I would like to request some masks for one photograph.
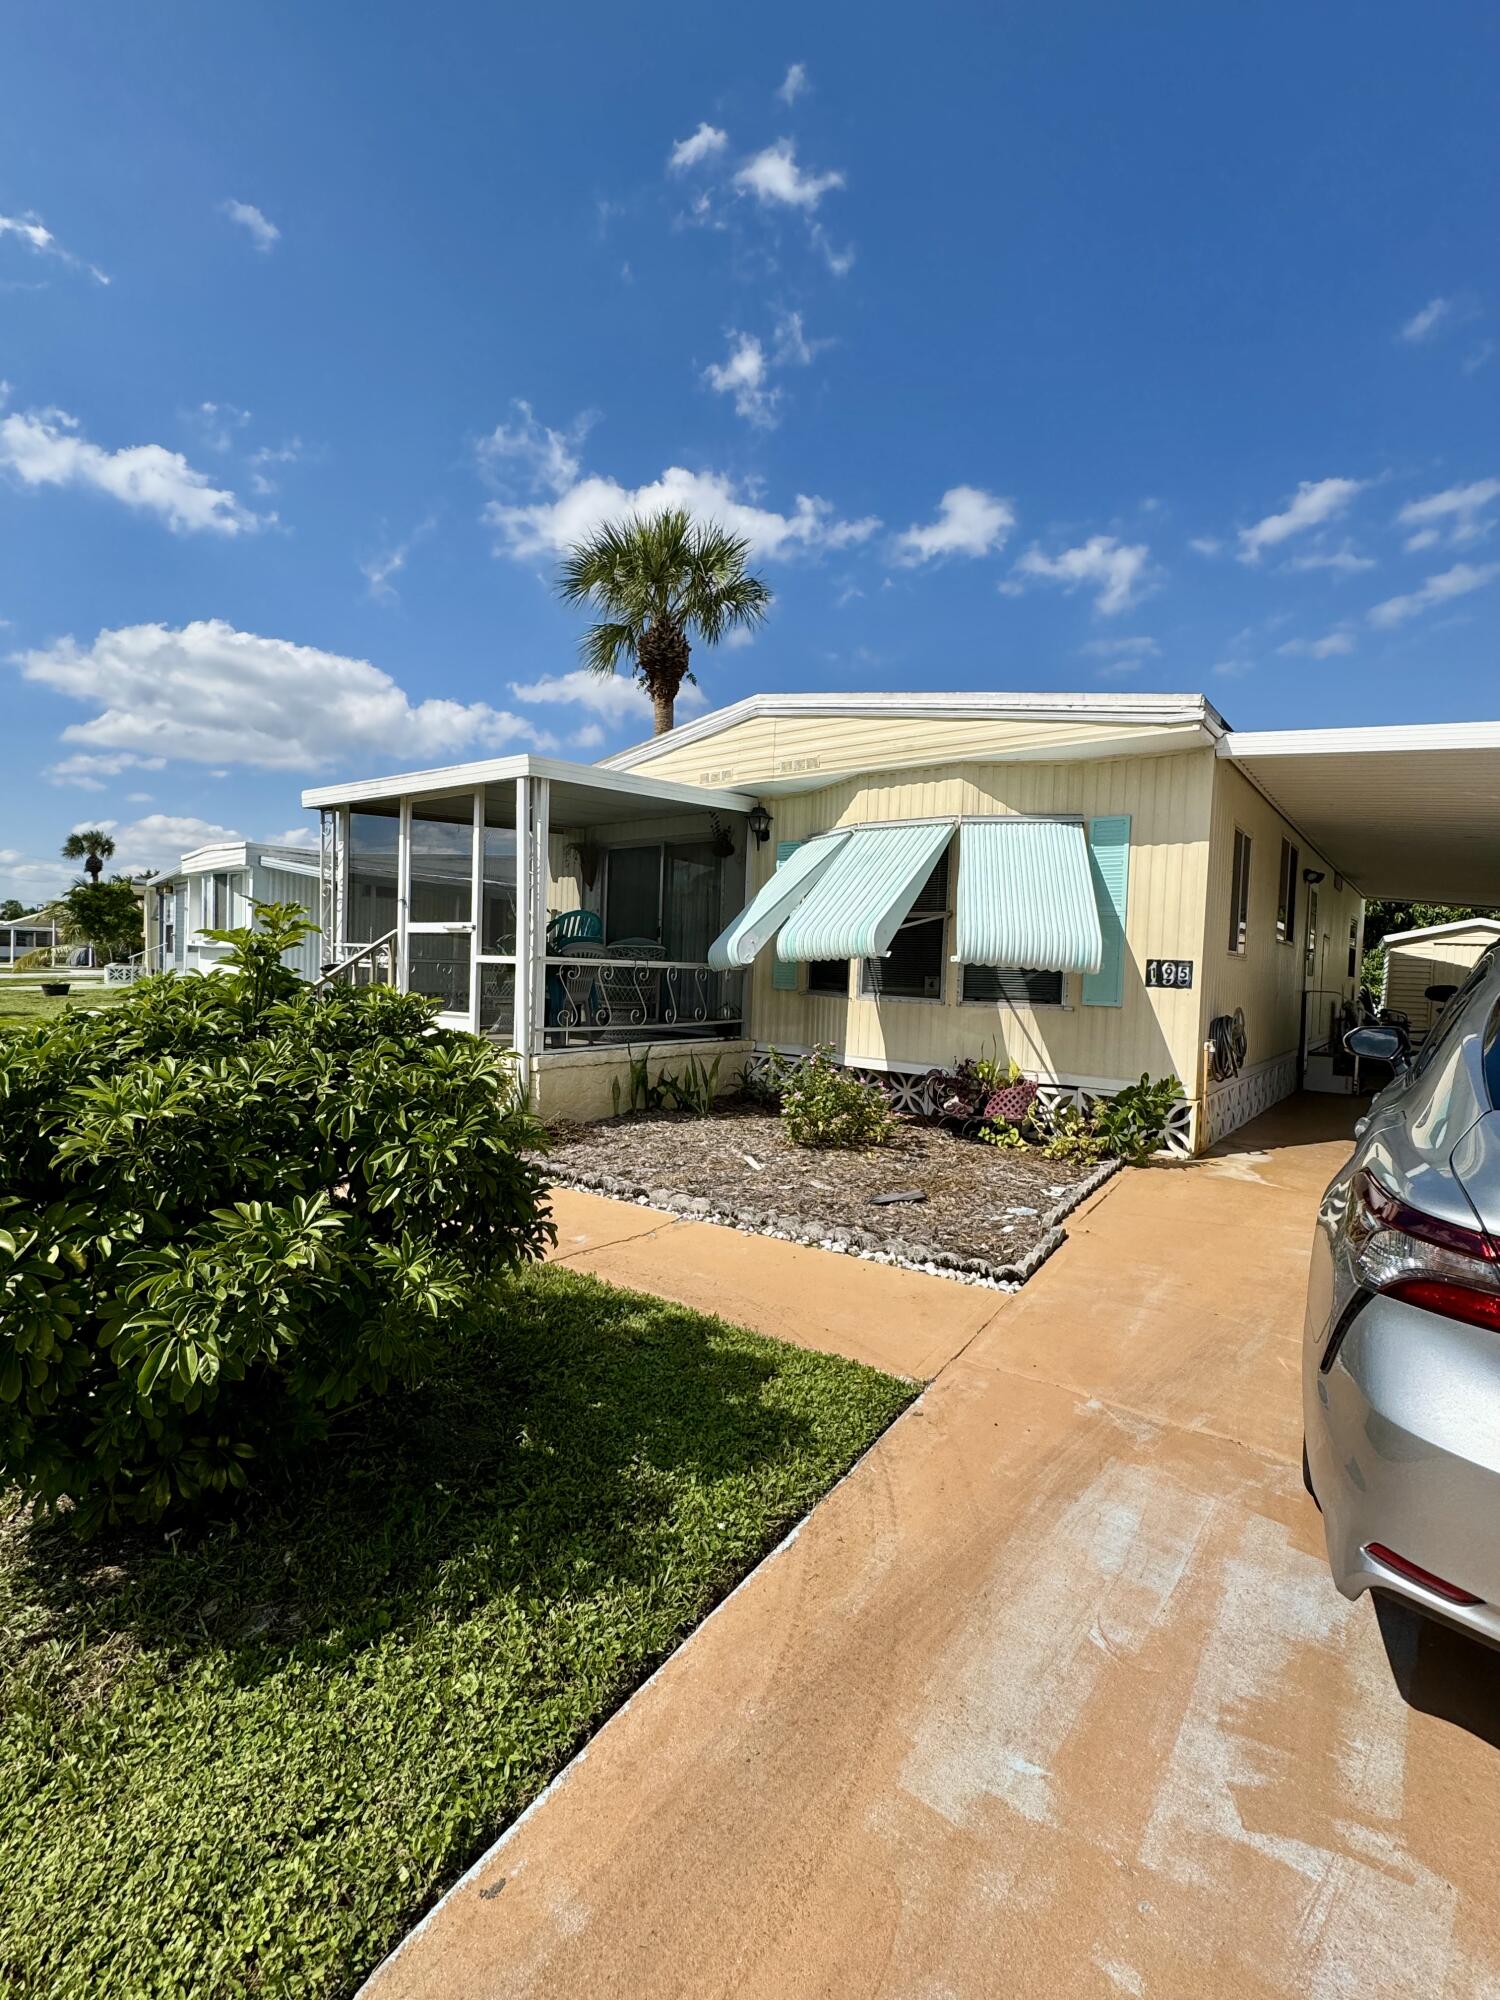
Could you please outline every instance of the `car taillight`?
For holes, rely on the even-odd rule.
[[[1437,1313],[1500,1332],[1500,1254],[1486,1232],[1427,1214],[1398,1198],[1366,1168],[1355,1176],[1345,1223],[1345,1238],[1355,1277],[1362,1286]]]

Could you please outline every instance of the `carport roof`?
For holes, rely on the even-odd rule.
[[[1229,731],[1217,746],[1338,870],[1366,896],[1500,906],[1500,721],[1266,732]]]

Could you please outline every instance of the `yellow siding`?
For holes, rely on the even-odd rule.
[[[1089,816],[1128,813],[1132,820],[1123,1005],[1117,1008],[1080,1005],[1080,980],[1066,980],[1067,1007],[1035,1008],[960,1003],[960,968],[947,965],[944,1001],[849,998],[776,991],[771,984],[773,952],[762,952],[752,974],[750,1025],[757,1040],[793,1048],[828,1042],[844,1061],[902,1067],[948,1066],[964,1057],[997,1051],[1035,1076],[1102,1084],[1176,1072],[1190,1098],[1197,1094],[1199,1032],[1198,993],[1145,989],[1146,957],[1197,957],[1201,944],[1214,759],[1209,749],[1160,756],[995,764],[979,760],[858,779],[776,800],[771,841],[752,859],[752,890],[773,868],[776,844],[842,825],[970,814],[1067,812]]]
[[[888,716],[750,718],[704,740],[665,751],[639,767],[641,775],[723,787],[739,787],[827,775],[913,769],[925,765],[949,765],[961,758],[1005,757],[1063,759],[1074,749],[1099,755],[1125,751],[1146,732],[1144,725],[1046,719],[962,718],[916,719]],[[1196,723],[1149,728],[1152,740],[1180,736],[1184,749],[1201,740]]]
[[[1414,1034],[1425,1034],[1434,1022],[1441,1005],[1425,998],[1428,985],[1461,984],[1486,949],[1496,940],[1496,930],[1477,928],[1467,932],[1456,931],[1447,935],[1402,945],[1397,935],[1387,937],[1384,1004],[1407,1014]]]
[[[1315,1045],[1325,1035],[1331,1010],[1356,992],[1363,900],[1350,884],[1335,888],[1336,871],[1229,761],[1216,763],[1205,933],[1200,950],[1203,1033],[1213,1017],[1245,1011],[1246,1072],[1297,1054],[1303,989],[1309,988],[1309,1041]],[[1229,948],[1234,838],[1236,827],[1251,839],[1251,871],[1245,953],[1235,955]],[[1285,944],[1276,934],[1281,845],[1284,837],[1299,848],[1295,942]],[[1300,874],[1307,867],[1322,869],[1325,880],[1317,885],[1318,931],[1313,972],[1308,974],[1306,951],[1311,890]],[[1355,977],[1347,972],[1351,922],[1356,926]]]

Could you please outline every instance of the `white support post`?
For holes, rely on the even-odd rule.
[[[409,991],[409,960],[408,943],[411,846],[411,797],[402,796],[399,806],[397,868],[397,950],[396,987],[403,993]]]
[[[550,866],[550,779],[540,778],[532,780],[532,842],[534,858],[531,916],[533,941],[529,967],[531,982],[531,1002],[530,1017],[533,1056],[540,1054],[545,1046],[546,970]]]
[[[532,913],[534,875],[531,815],[532,779],[523,775],[515,780],[516,877],[516,916],[513,1042],[518,1056],[520,1082],[524,1093],[530,1090],[532,1071],[533,924]]]
[[[482,945],[484,877],[484,847],[486,792],[481,785],[475,790],[472,825],[473,846],[471,879],[470,986],[469,1024],[471,1032],[478,1033],[480,1028],[481,969],[478,961]]]

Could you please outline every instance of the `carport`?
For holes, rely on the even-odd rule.
[[[1500,721],[1263,732],[1230,731],[1216,746],[1366,897],[1500,905]]]

